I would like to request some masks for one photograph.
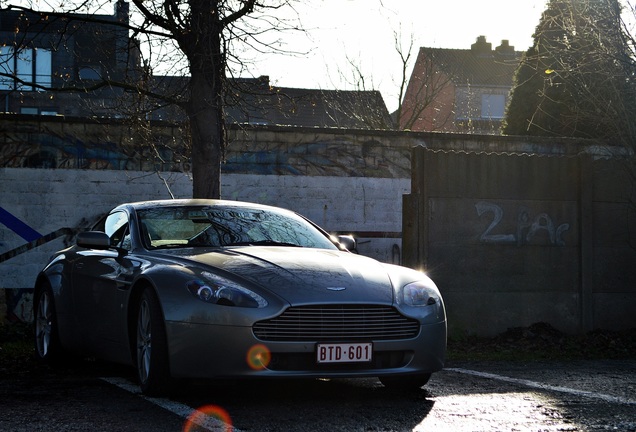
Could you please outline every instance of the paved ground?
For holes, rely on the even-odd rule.
[[[18,353],[10,343],[30,336],[29,331],[14,327],[0,336],[0,432],[135,431],[291,432],[376,431],[607,431],[636,432],[636,334],[632,332],[615,333],[597,332],[581,338],[566,337],[544,324],[524,329],[513,329],[491,340],[450,341],[451,355],[444,371],[437,373],[421,391],[407,394],[388,391],[375,379],[201,383],[183,386],[168,399],[151,399],[139,395],[132,369],[93,361],[78,361],[54,368],[34,362],[28,343],[18,344]],[[190,417],[202,424],[190,423]]]
[[[147,399],[138,394],[129,369],[105,364],[87,362],[53,370],[43,367],[2,377],[0,389],[0,431],[51,432],[74,431],[230,431],[229,423],[237,431],[271,432],[316,431],[562,431],[636,431],[636,360],[582,360],[570,362],[450,362],[447,369],[437,374],[421,392],[403,394],[387,391],[376,379],[354,380],[323,380],[276,382],[209,383],[185,386],[168,399]],[[187,417],[197,413],[196,409],[210,414],[205,427],[187,428]]]

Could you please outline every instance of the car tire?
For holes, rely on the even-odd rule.
[[[136,361],[138,377],[142,393],[154,396],[164,395],[169,389],[171,382],[169,367],[166,331],[159,301],[155,292],[150,288],[145,288],[141,296],[139,304],[136,325]]]
[[[34,340],[35,356],[37,360],[44,361],[50,363],[56,363],[62,360],[64,356],[64,352],[59,338],[58,325],[53,293],[51,288],[46,284],[36,289],[33,307],[34,315]]]
[[[387,376],[379,377],[380,382],[387,388],[392,390],[409,391],[415,391],[421,389],[421,387],[428,383],[428,382],[432,374],[421,374],[417,375],[393,376]]]

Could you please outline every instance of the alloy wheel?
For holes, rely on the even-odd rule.
[[[51,342],[52,330],[53,326],[52,319],[52,310],[50,293],[45,289],[41,294],[36,310],[35,325],[35,332],[37,353],[40,358],[46,358],[49,353]]]
[[[144,298],[141,302],[139,309],[137,328],[137,362],[139,378],[142,383],[145,383],[148,379],[150,371],[151,353],[152,349],[151,338],[151,319],[148,301]]]

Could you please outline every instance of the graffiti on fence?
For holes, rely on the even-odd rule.
[[[515,227],[515,233],[497,233],[497,229],[504,217],[504,211],[501,206],[490,202],[480,201],[474,205],[479,217],[485,214],[490,215],[490,223],[480,236],[480,241],[486,243],[512,244],[522,245],[531,243],[540,233],[545,233],[549,243],[556,246],[565,246],[564,233],[570,229],[570,223],[562,223],[557,225],[551,217],[546,213],[539,213],[532,217],[530,211],[524,207],[520,208],[516,216]]]

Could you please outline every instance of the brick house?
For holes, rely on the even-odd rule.
[[[484,134],[498,134],[504,114],[515,71],[522,53],[514,50],[507,40],[503,40],[499,46],[492,50],[492,44],[487,42],[485,36],[479,36],[470,49],[457,49],[421,48],[406,90],[398,123],[401,129],[420,131],[436,131]]]

